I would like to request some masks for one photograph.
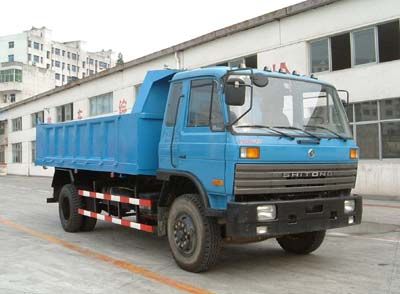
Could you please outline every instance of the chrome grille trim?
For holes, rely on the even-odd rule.
[[[306,192],[331,191],[349,189],[354,188],[356,179],[357,168],[357,164],[237,164],[235,172],[235,182],[234,189],[235,195],[268,194],[299,193]],[[288,172],[289,174],[296,173],[295,177],[287,177]],[[321,175],[321,172],[327,172],[327,175]],[[309,175],[313,171],[315,176]]]

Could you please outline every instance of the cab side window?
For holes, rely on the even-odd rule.
[[[174,83],[171,85],[170,96],[168,100],[167,110],[166,121],[166,126],[174,126],[176,122],[176,116],[178,109],[179,105],[179,101],[182,94],[182,82],[176,82],[178,83]]]
[[[218,95],[217,87],[217,83],[211,79],[203,79],[199,80],[195,80],[191,82],[190,100],[189,104],[188,127],[209,127],[211,122],[211,128],[214,130],[221,130],[223,127],[223,119],[220,102]]]

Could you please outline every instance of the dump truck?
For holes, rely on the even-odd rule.
[[[100,220],[166,237],[174,259],[182,269],[193,272],[206,271],[216,263],[224,242],[246,243],[274,238],[285,251],[296,254],[307,254],[317,249],[324,240],[326,230],[360,224],[362,215],[362,197],[350,193],[356,182],[358,148],[352,136],[345,110],[346,102],[341,98],[334,86],[314,78],[297,74],[247,68],[208,67],[190,70],[154,70],[147,73],[131,112],[51,124],[42,124],[37,127],[37,148],[36,165],[55,168],[52,182],[53,194],[46,202],[58,203],[61,225],[66,232],[92,231]]]

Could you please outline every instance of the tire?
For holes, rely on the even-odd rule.
[[[85,216],[83,216],[82,219],[82,224],[80,228],[80,230],[84,232],[88,232],[93,231],[96,225],[97,221],[97,219]],[[98,212],[94,210],[93,200],[95,199],[85,197],[83,200],[84,208],[90,211],[96,212]]]
[[[167,229],[168,229],[168,240],[172,254],[176,262],[182,269],[196,273],[205,271],[215,265],[217,261],[221,246],[221,235],[220,228],[215,219],[211,218],[205,216],[205,209],[197,194],[186,194],[174,200],[169,213]]]
[[[78,213],[78,210],[81,206],[81,200],[74,185],[68,184],[63,186],[60,192],[59,201],[59,215],[62,227],[67,232],[78,232],[82,225],[83,216]]]
[[[314,251],[319,248],[323,241],[325,236],[326,231],[324,229],[323,231],[309,232],[291,235],[284,236],[276,239],[280,246],[286,251],[290,253],[299,254],[308,254]]]

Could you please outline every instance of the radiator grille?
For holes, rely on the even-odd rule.
[[[274,164],[237,164],[235,174],[235,183],[234,187],[236,195],[273,194],[285,194],[311,192],[342,190],[354,188],[356,179],[357,168],[357,164],[282,164],[278,165]]]

